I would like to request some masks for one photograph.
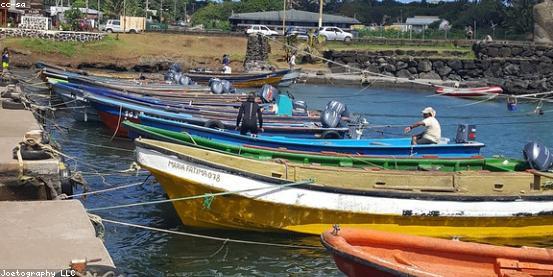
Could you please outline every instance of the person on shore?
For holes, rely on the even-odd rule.
[[[9,52],[8,48],[4,48],[2,54],[2,67],[3,71],[7,71],[9,68]]]
[[[294,69],[296,65],[296,53],[294,52],[292,52],[292,54],[289,59],[289,67],[290,69]]]
[[[230,59],[228,55],[226,54],[225,53],[222,60],[223,68],[223,73],[226,74],[231,74],[232,72],[232,70],[230,66]]]
[[[436,118],[436,111],[431,107],[426,107],[422,112],[424,119],[412,125],[405,128],[404,132],[408,134],[411,130],[424,125],[425,129],[422,133],[412,136],[411,145],[422,144],[436,144],[440,141],[441,137],[441,128],[440,124]]]
[[[247,100],[241,104],[237,118],[236,125],[236,130],[240,130],[240,135],[245,135],[249,133],[254,136],[256,136],[259,129],[262,133],[264,131],[263,127],[263,121],[262,114],[261,110],[259,106],[255,101],[255,95],[251,94],[247,96]],[[259,123],[259,128],[257,127]]]

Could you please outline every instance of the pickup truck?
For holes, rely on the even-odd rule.
[[[124,21],[122,16],[121,19],[114,19],[108,20],[104,28],[105,31],[109,33],[122,33],[123,31],[131,33],[137,33],[143,31],[144,21],[141,21],[142,18],[132,17],[128,17]],[[125,22],[126,26],[124,29],[122,23]]]

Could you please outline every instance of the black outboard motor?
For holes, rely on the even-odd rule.
[[[538,143],[534,142],[530,142],[524,146],[523,153],[524,158],[529,164],[533,169],[540,171],[546,171],[553,167],[553,155],[548,148]]]
[[[263,103],[272,103],[274,100],[275,95],[279,94],[278,93],[278,89],[268,84],[266,84],[262,86],[262,87],[258,92],[258,96],[262,99]]]
[[[338,126],[340,122],[341,118],[341,117],[336,111],[327,109],[321,113],[320,119],[322,124],[324,128],[334,128]]]
[[[468,143],[470,141],[474,141],[476,138],[476,125],[460,124],[459,123],[456,134],[455,142],[460,144],[464,143]]]

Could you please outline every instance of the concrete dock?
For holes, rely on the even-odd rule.
[[[6,201],[0,202],[0,250],[0,269],[37,271],[42,270],[60,270],[69,268],[71,261],[77,259],[102,259],[89,265],[100,265],[114,267],[113,262],[101,239],[97,238],[95,230],[81,202],[77,200],[55,200],[53,201]]]
[[[0,200],[42,200],[53,199],[57,195],[61,193],[61,175],[65,167],[60,158],[53,158],[41,160],[23,160],[21,165],[13,156],[13,149],[26,137],[42,137],[42,128],[33,114],[30,110],[21,110],[5,109],[0,107]],[[22,169],[24,175],[30,177],[40,177],[23,182],[18,178]]]
[[[97,237],[96,231],[82,203],[77,200],[54,200],[62,191],[62,182],[67,179],[68,172],[61,158],[56,155],[44,155],[43,149],[33,150],[43,154],[43,159],[32,160],[30,156],[23,159],[14,158],[13,149],[23,141],[31,138],[42,144],[48,144],[43,138],[43,129],[31,110],[21,109],[8,109],[0,108],[0,250],[0,274],[9,274],[3,276],[54,276],[55,272],[70,268],[72,261],[82,265],[86,261],[91,261],[88,265],[88,269],[95,266],[101,270],[110,270],[114,268],[114,264],[101,239]],[[52,200],[50,201],[4,201],[6,200]],[[72,276],[68,271],[60,276]],[[10,98],[4,98],[0,101],[5,101]]]

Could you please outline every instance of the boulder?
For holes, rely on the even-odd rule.
[[[534,6],[533,8],[534,30],[534,42],[539,43],[546,43],[553,44],[553,0],[546,0],[541,3]]]
[[[467,70],[472,70],[477,68],[474,61],[472,60],[464,60],[463,63],[463,68]]]
[[[447,65],[452,68],[452,69],[456,71],[462,69],[463,67],[463,63],[459,60],[452,60],[447,62]]]
[[[419,72],[430,72],[432,69],[432,64],[431,62],[427,60],[424,60],[419,62],[417,68]]]
[[[536,66],[528,61],[521,61],[520,64],[520,73],[524,75],[534,74],[537,71]]]
[[[511,57],[512,53],[511,52],[511,48],[509,46],[505,46],[501,48],[500,48],[499,52],[499,56],[504,57]]]
[[[408,70],[411,74],[417,74],[418,72],[417,68],[415,67],[409,67]]]
[[[404,78],[411,78],[412,76],[412,75],[409,71],[405,69],[400,69],[402,70],[399,70],[396,74],[397,77]]]
[[[392,64],[387,63],[382,65],[381,64],[381,69],[386,72],[394,72],[396,71],[396,67]]]
[[[510,64],[510,63],[506,65],[503,70],[506,75],[518,75],[520,71],[520,66],[515,64]]]
[[[408,64],[402,61],[398,61],[396,64],[396,69],[399,70],[405,69],[408,68]]]
[[[434,72],[429,72],[427,73],[420,73],[419,76],[420,79],[439,80],[441,80],[441,76]]]
[[[490,57],[497,57],[499,53],[498,48],[494,47],[489,47],[487,51],[487,55]]]
[[[462,81],[462,77],[456,74],[451,74],[446,77],[450,80],[457,81]]]
[[[445,65],[441,67],[436,69],[437,73],[441,76],[444,77],[442,76],[447,76],[452,70],[449,66]]]

